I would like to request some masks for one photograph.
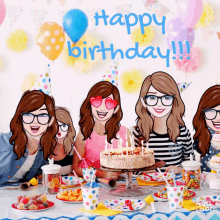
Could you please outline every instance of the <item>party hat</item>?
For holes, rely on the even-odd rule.
[[[118,74],[119,60],[117,59],[115,59],[113,63],[107,71],[105,75],[103,77],[102,81],[108,81],[112,83],[113,85],[118,86]]]
[[[177,85],[179,89],[180,93],[184,91],[185,89],[186,91],[186,88],[190,86],[191,82],[187,83],[189,82],[180,82],[178,83],[177,84]]]
[[[51,95],[51,87],[50,72],[50,65],[48,65],[48,69],[46,73],[45,74],[41,74],[40,76],[30,91],[34,90],[38,90],[43,92],[48,95]]]

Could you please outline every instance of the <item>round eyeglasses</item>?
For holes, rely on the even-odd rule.
[[[68,131],[69,127],[70,126],[66,124],[63,124],[59,125],[59,126],[61,130],[61,131],[66,132]]]
[[[23,113],[22,116],[22,120],[25,124],[29,124],[33,123],[33,122],[36,116],[37,118],[38,123],[42,125],[46,125],[50,120],[51,116],[50,115],[45,113],[37,115],[35,115],[31,113]]]
[[[220,110],[210,109],[205,109],[207,110],[203,110],[205,115],[205,118],[208,120],[212,120],[216,118],[218,111],[220,114]]]
[[[160,99],[162,104],[165,106],[171,106],[173,104],[174,96],[169,95],[165,95],[160,97],[153,95],[146,95],[145,98],[146,102],[148,106],[156,106],[158,102],[159,98]]]

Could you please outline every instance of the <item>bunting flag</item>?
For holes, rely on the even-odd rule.
[[[47,14],[47,11],[44,9],[32,9],[32,16],[36,26],[36,30],[38,30],[41,25],[42,27],[42,25],[44,22],[44,20]]]
[[[19,6],[13,6],[9,5],[7,9],[7,12],[9,16],[10,20],[10,27],[12,27],[14,25],[21,15],[23,11],[23,8]]]
[[[91,28],[97,30],[98,27],[100,27],[100,25],[99,23],[96,27],[95,22],[95,18],[94,20],[95,13],[98,13],[100,15],[101,14],[101,10],[103,9],[99,8],[98,9],[94,9],[88,10],[87,17],[88,15],[89,23],[89,27],[93,27]]]
[[[181,93],[187,89],[185,88],[188,88],[190,86],[191,82],[187,83],[189,82],[181,82],[177,83],[178,88],[180,92]]]
[[[213,33],[213,31],[206,28],[201,28],[202,36],[204,42],[205,42],[210,38]]]
[[[67,0],[59,0],[60,3],[63,7],[65,5],[66,1]]]
[[[131,11],[131,6],[133,5],[126,3],[128,4],[124,4],[116,6],[115,6],[117,13],[121,13],[123,15],[122,22],[124,22],[125,21],[124,16],[129,14]]]

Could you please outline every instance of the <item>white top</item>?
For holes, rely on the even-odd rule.
[[[35,159],[38,152],[38,149],[35,154],[31,155],[29,154],[27,158],[24,163],[20,168],[10,180],[7,181],[9,182],[16,182],[24,177],[27,172],[29,171],[33,164]]]

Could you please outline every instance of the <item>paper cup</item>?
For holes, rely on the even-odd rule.
[[[96,173],[96,169],[92,167],[88,167],[90,168],[85,168],[81,169],[83,170],[83,177],[86,181],[87,182],[91,182],[92,176],[94,171],[94,169]],[[94,177],[95,179],[95,174]]]
[[[82,189],[83,203],[85,210],[93,210],[97,209],[98,201],[99,191],[99,187],[93,188],[89,188],[89,187],[87,188],[83,187]]]
[[[183,204],[183,196],[184,186],[179,186],[175,187],[171,186],[167,186],[168,200],[170,208],[175,209],[182,208]]]

